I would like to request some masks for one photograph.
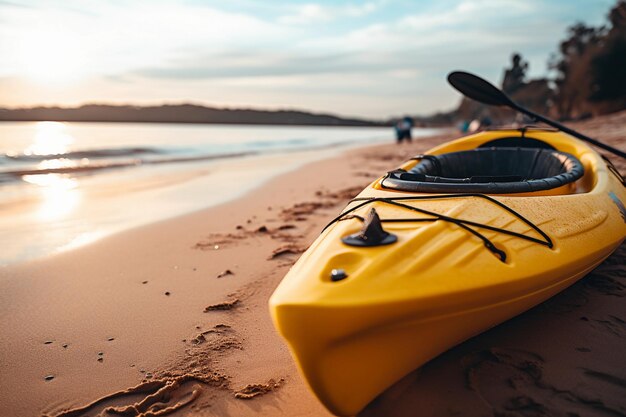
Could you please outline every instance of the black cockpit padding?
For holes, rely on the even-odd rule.
[[[390,172],[381,185],[386,188],[402,191],[437,193],[477,193],[494,194],[525,193],[552,189],[575,181],[583,176],[584,168],[580,161],[573,155],[563,152],[542,148],[502,147],[492,147],[435,155],[427,155],[414,167],[408,171],[398,170]]]

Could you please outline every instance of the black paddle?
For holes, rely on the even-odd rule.
[[[623,158],[626,159],[626,153],[573,130],[557,122],[535,113],[527,109],[516,103],[502,91],[487,81],[473,74],[460,71],[450,72],[447,78],[449,83],[457,90],[469,98],[485,104],[497,106],[506,106],[525,114],[537,120],[545,123],[562,131]]]

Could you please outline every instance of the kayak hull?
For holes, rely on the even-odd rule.
[[[612,253],[626,237],[626,222],[616,201],[626,202],[624,188],[595,152],[581,142],[560,133],[540,132],[535,137],[578,157],[585,166],[585,176],[561,194],[542,192],[531,195],[498,196],[497,200],[541,228],[550,237],[551,247],[487,230],[484,234],[508,256],[504,263],[484,247],[483,242],[457,225],[442,221],[419,223],[396,223],[384,226],[398,237],[398,242],[388,246],[357,248],[344,244],[340,238],[359,231],[360,223],[355,219],[338,222],[327,228],[289,272],[270,300],[270,308],[276,328],[286,340],[303,376],[320,401],[335,415],[355,415],[385,389],[408,373],[450,348],[541,303],[579,280]],[[481,197],[452,197],[431,201],[427,199],[409,203],[430,211],[510,230],[540,238],[524,221]],[[433,154],[471,148],[497,137],[498,132],[471,136],[445,145],[428,152]],[[358,197],[410,197],[416,194],[385,190],[378,179],[364,190]],[[359,209],[362,214],[372,206],[386,219],[407,217],[406,210],[377,201]],[[338,268],[346,270],[347,278],[336,283],[330,277],[330,271]]]

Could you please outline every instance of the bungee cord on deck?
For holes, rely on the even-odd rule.
[[[487,195],[469,193],[471,194],[447,194],[430,196],[396,197],[383,198],[379,197],[352,199],[348,204],[356,202],[361,202],[340,214],[325,226],[322,232],[336,222],[352,219],[357,219],[364,222],[364,217],[352,213],[367,205],[377,202],[402,208],[433,217],[419,218],[380,219],[381,222],[393,223],[408,222],[433,222],[441,220],[452,223],[467,231],[481,240],[486,248],[499,258],[502,262],[506,262],[506,253],[498,248],[492,241],[474,228],[484,229],[522,239],[551,248],[553,247],[553,243],[549,236],[536,225],[514,210],[503,203]],[[484,199],[502,208],[524,223],[540,235],[542,239],[506,229],[472,221],[448,216],[404,203],[400,201],[445,199],[456,198],[467,198],[475,197]]]

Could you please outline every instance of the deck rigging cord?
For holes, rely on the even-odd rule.
[[[606,163],[608,169],[622,184],[622,185],[626,187],[626,178],[623,177],[617,168],[612,162],[609,158],[604,155],[600,154],[602,158]]]
[[[536,225],[514,210],[501,202],[484,194],[474,193],[464,194],[445,194],[429,196],[416,196],[394,197],[365,197],[352,199],[348,204],[359,203],[343,212],[328,223],[324,228],[322,232],[335,223],[346,220],[355,219],[365,222],[364,217],[352,213],[365,206],[377,202],[402,208],[433,217],[427,217],[387,219],[380,219],[381,222],[391,223],[410,222],[429,222],[444,221],[454,224],[479,238],[487,249],[499,258],[501,262],[506,262],[506,253],[498,248],[491,240],[474,228],[484,229],[522,239],[551,248],[553,248],[553,243],[549,236]],[[506,229],[468,220],[455,218],[404,203],[401,201],[446,199],[457,198],[466,198],[475,197],[484,199],[498,206],[511,214],[516,218],[524,223],[540,235],[542,239]]]

